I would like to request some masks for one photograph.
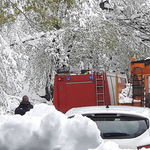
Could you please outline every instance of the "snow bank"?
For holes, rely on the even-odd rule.
[[[86,117],[79,116],[79,115],[74,118],[69,119],[62,113],[56,110],[54,106],[50,106],[45,104],[38,104],[40,105],[35,105],[34,109],[29,112],[24,116],[16,115],[13,116],[7,115],[6,116],[2,115],[0,117],[0,149],[3,150],[48,150],[46,149],[53,150],[86,150],[89,148],[94,148],[98,147],[102,140],[101,139],[99,131],[97,128],[96,124]]]

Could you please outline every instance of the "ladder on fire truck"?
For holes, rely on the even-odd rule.
[[[144,102],[145,104],[144,99],[144,82],[143,69],[140,67],[135,67],[133,71],[132,78],[133,86],[132,84],[133,88],[133,94],[132,99],[133,97],[132,104],[134,107],[134,103],[137,96],[138,97],[140,98],[140,106],[144,106]]]
[[[102,72],[96,72],[95,74],[96,88],[96,99],[97,105],[105,105],[105,97],[104,93],[105,95],[104,90],[104,84],[105,78],[103,70]]]

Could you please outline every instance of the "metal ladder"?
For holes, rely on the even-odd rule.
[[[104,72],[101,73],[97,72],[95,73],[96,87],[96,99],[97,105],[105,105],[105,96],[104,93],[105,95],[104,90],[104,83],[105,79]]]
[[[141,101],[140,106],[143,106],[145,102],[144,99],[144,81],[143,72],[142,68],[138,67],[137,67],[135,68],[134,68],[132,77],[133,85],[133,94],[132,99],[133,97],[132,102],[133,107],[134,105],[134,101],[136,100],[134,100],[136,97],[137,96],[141,97]],[[137,76],[136,71],[137,69],[139,71],[140,69],[140,72]]]

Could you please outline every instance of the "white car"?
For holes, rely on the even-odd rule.
[[[73,108],[66,112],[66,115],[70,118],[77,114],[82,114],[80,115],[86,116],[93,120],[97,125],[101,133],[101,137],[102,137],[104,141],[110,141],[114,142],[118,144],[120,148],[135,148],[139,150],[143,148],[143,147],[148,148],[150,148],[150,124],[149,126],[150,118],[150,109],[145,107],[125,106],[115,106],[112,105],[108,106],[93,106],[85,107]]]

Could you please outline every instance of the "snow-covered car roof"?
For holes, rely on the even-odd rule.
[[[112,113],[121,114],[132,115],[144,117],[150,119],[150,108],[145,107],[131,106],[123,106],[109,105],[108,108],[105,106],[95,106],[79,107],[73,108],[67,111],[66,114],[69,117],[71,117],[77,114],[85,115],[92,114],[101,114],[103,113],[108,114]]]

